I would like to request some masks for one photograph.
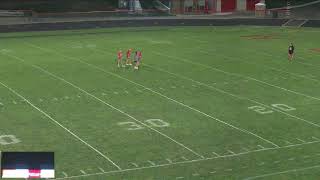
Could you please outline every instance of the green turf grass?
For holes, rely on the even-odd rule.
[[[319,53],[311,52],[310,48],[320,48],[319,29],[287,29],[263,27],[240,27],[190,27],[105,29],[1,34],[0,56],[1,60],[0,67],[0,110],[1,126],[0,131],[2,135],[13,135],[22,142],[14,144],[0,145],[0,151],[54,151],[56,155],[56,178],[72,177],[77,179],[244,179],[251,177],[266,179],[315,179],[319,176],[320,142],[319,102],[320,98],[320,70]],[[131,68],[117,68],[115,59],[119,48],[124,49],[131,48],[143,50],[143,60],[141,68],[136,72]],[[296,56],[293,62],[287,61],[287,47],[291,41],[296,45]],[[272,36],[272,39],[251,39],[246,36],[260,36]],[[29,101],[24,101],[18,94]]]

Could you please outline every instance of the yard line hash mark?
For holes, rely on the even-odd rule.
[[[135,163],[129,163],[136,167],[140,167]]]
[[[294,173],[301,171],[312,169],[315,169],[320,168],[320,165],[315,165],[317,166],[313,166],[302,168],[292,169],[284,171],[282,171],[266,174],[250,177],[243,179],[245,180],[249,180],[261,178],[277,175],[283,174]]]
[[[221,157],[220,156],[218,153],[214,152],[211,153],[217,157]]]
[[[63,177],[68,177],[67,173],[63,172],[61,173],[65,176]]]
[[[303,143],[305,143],[305,141],[301,139],[297,138],[296,137],[297,140]]]
[[[189,159],[183,156],[181,158],[184,160],[188,161]]]
[[[153,166],[157,166],[156,165],[153,161],[148,160],[147,162]]]
[[[294,144],[289,141],[285,140],[286,143],[292,145],[290,144]]]
[[[100,167],[98,167],[99,170],[104,173],[106,171]]]
[[[172,161],[171,159],[170,159],[166,159],[171,165]]]
[[[144,167],[127,169],[113,171],[109,171],[104,173],[95,173],[86,175],[82,175],[74,176],[66,178],[56,178],[59,179],[70,179],[82,177],[94,176],[106,174],[120,173],[125,172],[140,170],[147,169],[156,168],[160,167],[173,166],[179,164],[184,164],[197,162],[206,161],[210,160],[223,158],[228,157],[237,157],[239,156],[257,152],[263,152],[273,150],[286,149],[305,145],[310,144],[320,143],[320,141],[316,141],[312,142],[309,142],[301,144],[297,144],[288,146],[278,147],[262,149],[255,150],[248,152],[239,153],[235,155],[224,155],[217,157],[207,158],[203,159],[189,160],[171,163],[172,164],[163,164],[155,166]],[[248,168],[248,166],[243,166],[240,168]],[[280,163],[280,161],[274,161],[274,163]],[[316,154],[320,156],[320,153]]]

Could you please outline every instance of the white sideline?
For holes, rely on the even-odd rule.
[[[99,67],[92,64],[88,63],[84,61],[79,58],[70,57],[62,54],[55,51],[49,50],[46,48],[42,48],[38,46],[28,43],[31,46],[44,51],[48,51],[63,57],[66,58],[80,62],[96,69],[106,73],[124,80],[141,87],[154,93],[158,95],[174,102],[178,104],[201,114],[212,119],[216,120],[216,121],[228,126],[232,128],[247,134],[254,136],[259,139],[271,144],[276,147],[280,147],[278,145],[256,134],[244,129],[242,129],[226,122],[221,120],[217,118],[207,114],[199,110],[180,102],[176,100],[166,96],[143,85],[130,80],[119,75],[105,70]]]
[[[150,166],[135,168],[126,169],[113,171],[95,173],[84,175],[71,176],[62,178],[55,178],[58,180],[66,179],[70,179],[82,177],[93,176],[100,175],[117,173],[121,173],[125,172],[141,170],[148,169],[163,167],[171,166],[181,164],[187,164],[192,163],[205,161],[230,157],[236,157],[248,154],[273,150],[286,149],[294,147],[301,146],[309,144],[320,143],[320,141],[312,141],[314,142],[309,142],[305,143],[292,145],[288,146],[279,147],[260,149],[247,152],[244,152],[236,154],[231,154],[213,157],[209,158],[193,160],[188,160],[177,162],[170,163],[153,166]]]
[[[23,96],[18,93],[14,90],[9,87],[5,84],[1,82],[0,83],[0,84],[22,99],[26,102],[32,107],[44,115],[48,118],[53,122],[62,128],[73,136],[87,146],[96,152],[100,155],[105,159],[112,163],[112,164],[120,170],[122,169],[108,157],[92,146],[75,134],[70,130],[65,127],[49,115],[45,112],[33,104]]]
[[[174,76],[178,77],[182,79],[188,80],[190,81],[206,87],[210,89],[214,90],[223,94],[225,94],[234,97],[238,99],[247,100],[254,103],[271,109],[285,115],[305,122],[311,125],[318,127],[320,127],[320,125],[304,119],[297,116],[292,115],[286,112],[280,110],[271,106],[269,106],[254,100],[240,96],[230,93],[218,88],[212,86],[205,83],[200,82],[196,80],[194,80],[188,77],[180,75],[179,74],[170,72],[161,68],[156,68],[144,63],[144,65],[149,67],[150,68],[160,71],[165,72]]]
[[[261,178],[266,177],[277,175],[290,173],[302,171],[312,169],[320,168],[320,165],[315,165],[317,166],[313,166],[302,168],[294,169],[283,171],[272,173],[260,175],[256,176],[250,177],[245,178],[244,180],[249,180]]]
[[[187,147],[183,144],[177,141],[163,133],[157,130],[146,124],[127,113],[123,111],[104,101],[90,93],[84,90],[68,81],[56,75],[51,73],[52,72],[47,71],[36,65],[31,65],[33,64],[29,65],[57,79],[66,83],[91,97],[96,100],[119,112],[123,114],[137,122],[141,124],[159,134],[186,149],[191,152],[197,156],[201,158],[205,158],[203,156],[191,149]],[[23,62],[24,63],[28,64],[25,60],[16,56],[12,55],[7,55],[6,53],[7,56],[18,60]]]

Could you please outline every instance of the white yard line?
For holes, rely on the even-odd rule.
[[[297,140],[303,143],[307,142],[303,140],[301,140],[303,139],[296,138]]]
[[[250,151],[248,148],[242,147],[243,150],[247,152]]]
[[[320,82],[320,80],[312,78],[307,77],[307,76],[291,72],[286,71],[269,66],[252,62],[245,61],[243,58],[240,58],[241,60],[240,62],[251,64],[254,64],[259,66],[263,66],[267,68],[275,70],[281,72],[293,75],[294,76],[306,79],[317,82]],[[233,61],[239,62],[239,58],[240,57],[235,58],[235,57],[228,56],[220,54],[218,55],[229,59],[234,59],[236,60],[230,60]],[[262,52],[260,52],[268,56],[281,58],[283,57],[276,56],[268,53]],[[294,61],[301,64],[312,66],[316,66],[315,65],[301,62],[299,61]],[[211,53],[207,51],[201,50],[199,49],[200,52],[205,53],[210,55]],[[259,54],[254,51],[250,51],[253,53],[257,54]],[[187,49],[193,50],[194,49],[188,48],[184,48]],[[297,57],[298,58],[304,59],[305,58]],[[217,51],[213,49],[216,53]]]
[[[233,152],[234,151],[228,150],[227,151],[231,154],[237,154]]]
[[[280,147],[268,148],[255,150],[247,152],[240,153],[232,155],[224,155],[217,157],[207,158],[203,159],[189,160],[184,161],[176,162],[165,164],[155,166],[145,167],[135,168],[119,170],[115,171],[111,171],[103,173],[97,173],[89,174],[85,175],[71,176],[67,178],[55,178],[58,179],[70,179],[82,177],[93,176],[106,174],[119,173],[127,172],[132,171],[147,169],[171,166],[179,164],[186,164],[190,163],[206,161],[210,160],[223,158],[230,157],[236,157],[244,155],[258,152],[262,152],[266,151],[284,149],[288,149],[294,147],[301,146],[305,145],[310,144],[320,143],[320,141],[313,141],[315,142],[311,142],[305,143],[292,145],[288,146]]]
[[[285,140],[286,143],[291,145],[294,144],[289,141]]]
[[[266,174],[255,176],[245,178],[244,180],[250,180],[262,178],[278,175],[283,174],[294,173],[307,170],[320,168],[320,165],[315,165],[317,166],[313,166],[302,168],[292,169],[290,170],[282,171]]]
[[[63,172],[61,173],[65,176],[63,177],[68,177],[67,173]]]
[[[28,100],[23,96],[5,84],[1,82],[0,83],[1,85],[6,88],[13,93],[22,99],[26,102],[32,107],[41,113],[48,118],[53,122],[62,128],[74,137],[91,149],[97,153],[105,159],[111,163],[120,170],[122,169],[112,160],[97,149],[82,139],[77,135],[67,128],[65,127],[49,115],[38,107],[36,106]]]
[[[136,167],[140,167],[135,163],[129,163]]]
[[[178,104],[198,113],[210,118],[229,127],[250,135],[251,135],[272,145],[276,147],[280,147],[278,145],[256,134],[245,129],[240,128],[228,123],[210,115],[190,106],[183,103],[167,96],[154,90],[143,85],[135,82],[117,74],[107,71],[99,67],[92,64],[86,62],[79,58],[70,57],[52,50],[50,49],[44,48],[28,43],[30,47],[31,46],[44,51],[53,53],[68,59],[80,62],[100,71],[108,74],[118,78],[124,80],[141,87],[149,91],[162,97]],[[202,158],[204,157],[194,152],[193,150],[189,149]],[[81,90],[78,88],[77,88],[77,89]]]
[[[213,154],[217,157],[221,157],[220,156],[218,153],[214,152],[211,153]]]
[[[305,79],[316,82],[320,83],[320,80],[308,77],[308,76],[301,74],[291,72],[280,69],[265,65],[261,63],[259,64],[254,62],[250,62],[243,60],[239,61],[244,63],[251,64],[258,66],[262,66],[268,69],[269,69],[280,72],[284,73],[297,77]],[[231,56],[230,58],[232,58]],[[285,78],[284,76],[283,78]]]
[[[160,53],[153,51],[156,54],[160,56],[164,56],[169,58],[174,59],[185,62],[195,65],[205,67],[209,69],[210,69],[232,76],[243,78],[255,81],[261,84],[265,84],[265,85],[273,87],[285,91],[298,95],[306,97],[312,99],[320,101],[320,98],[311,96],[303,93],[288,89],[275,85],[269,83],[261,80],[256,79],[252,77],[243,75],[241,74],[229,72],[216,68],[215,67],[199,63],[193,62],[184,58],[177,57],[175,56],[171,56]]]
[[[148,160],[147,162],[153,166],[157,166],[156,165],[153,161]]]
[[[99,167],[98,168],[101,172],[105,173],[105,170],[103,168]]]
[[[165,72],[179,78],[184,79],[208,88],[227,95],[234,97],[238,99],[247,100],[254,103],[268,108],[285,115],[293,118],[304,122],[309,124],[320,128],[320,125],[313,122],[288,113],[280,110],[271,106],[267,105],[257,101],[241,96],[230,93],[219,88],[217,88],[208,84],[198,81],[182,75],[176,73],[170,72],[161,68],[157,68],[149,65],[147,64],[143,64],[146,66],[153,69],[160,71]]]
[[[188,161],[189,159],[184,156],[180,157],[184,160]]]
[[[171,159],[167,158],[166,160],[171,164],[172,163],[173,163]]]
[[[77,89],[85,94],[86,94],[96,100],[121,113],[122,114],[123,114],[137,122],[141,124],[159,134],[173,142],[191,152],[195,155],[201,158],[205,158],[203,156],[193,150],[181,143],[165,134],[157,130],[152,127],[141,121],[140,121],[131,115],[110,104],[103,100],[90,93],[76,85],[44,69],[39,66],[35,65],[29,65],[31,66],[50,76],[51,76],[71,86],[76,89]],[[8,56],[16,59],[24,63],[28,64],[25,60],[16,56],[10,55],[6,55]]]

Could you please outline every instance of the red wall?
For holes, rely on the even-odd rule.
[[[235,11],[236,9],[236,0],[221,0],[221,12],[228,12]]]
[[[261,1],[259,0],[247,0],[246,4],[247,8],[247,10],[254,11],[255,9],[255,4],[259,3]]]

